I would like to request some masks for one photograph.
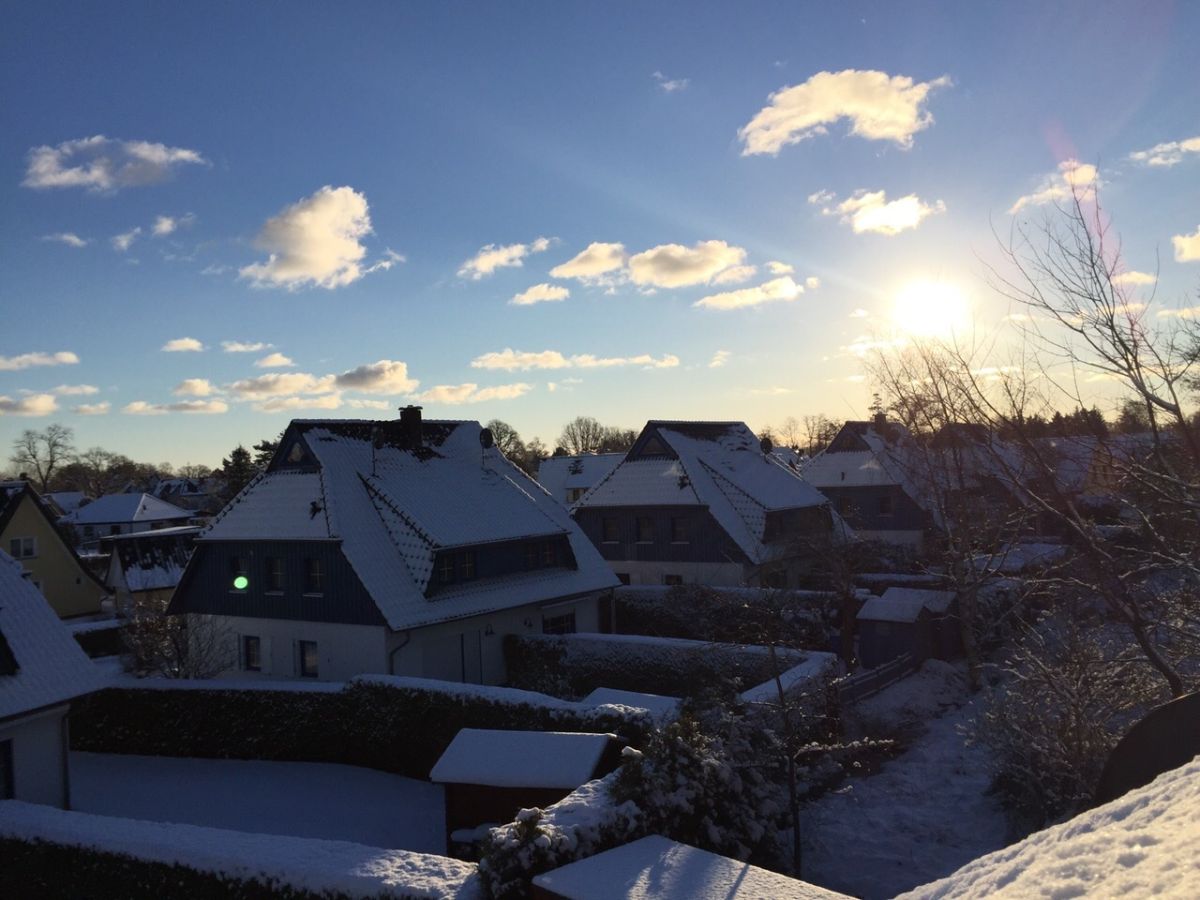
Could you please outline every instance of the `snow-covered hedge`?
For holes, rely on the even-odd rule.
[[[530,690],[555,691],[579,698],[599,687],[676,696],[690,696],[719,684],[749,688],[773,676],[770,654],[766,647],[640,636],[580,633],[567,635],[506,635],[504,646],[508,673],[513,685]],[[806,654],[783,649],[776,651],[779,665],[790,667],[802,663]]]
[[[75,702],[71,717],[72,747],[79,751],[152,755],[331,762],[365,766],[423,779],[460,728],[612,732],[636,743],[650,726],[646,713],[621,706],[587,707],[531,692],[391,676],[363,676],[343,686],[311,685],[310,691],[289,683],[194,682],[158,679],[124,683]]]
[[[156,823],[78,813],[14,801],[0,802],[0,859],[4,859],[0,880],[6,897],[158,898],[163,897],[215,898],[379,898],[479,900],[483,893],[472,865],[448,858],[401,850],[384,850],[345,842],[245,833],[188,825]]]

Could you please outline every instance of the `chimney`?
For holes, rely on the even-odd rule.
[[[886,414],[881,411],[875,413],[873,423],[875,428],[881,430],[885,428],[887,424]]]
[[[422,406],[409,405],[400,409],[400,437],[404,446],[409,449],[414,449],[422,445]]]

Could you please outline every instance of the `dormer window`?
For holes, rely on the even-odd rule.
[[[442,554],[439,564],[438,571],[439,583],[448,584],[455,582],[455,559],[453,554]]]

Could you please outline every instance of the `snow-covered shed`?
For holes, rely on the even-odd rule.
[[[553,456],[541,461],[537,473],[537,481],[557,500],[565,506],[569,506],[576,502],[593,486],[612,471],[624,459],[625,453],[600,453],[574,456]]]
[[[577,502],[571,513],[624,584],[699,584],[732,586],[795,587],[803,573],[806,544],[842,535],[842,522],[832,511],[828,500],[778,457],[743,422],[649,421],[622,462]]]
[[[956,658],[962,653],[961,625],[958,613],[958,599],[954,591],[925,588],[893,586],[886,589],[880,599],[886,602],[909,603],[918,599],[929,614],[929,655],[937,659],[948,660]]]
[[[533,897],[537,900],[608,900],[617,896],[629,900],[849,900],[844,895],[743,862],[670,840],[658,835],[652,835],[539,875],[533,879]]]
[[[62,807],[69,806],[67,716],[70,700],[101,687],[98,671],[42,596],[25,575],[20,564],[0,550],[0,799],[16,799]]]
[[[600,687],[595,689],[580,701],[584,706],[593,707],[604,705],[616,705],[644,709],[657,721],[664,722],[673,719],[679,711],[680,699],[676,697],[633,691]]]
[[[487,824],[510,822],[521,808],[544,807],[558,801],[584,783],[607,774],[618,766],[623,742],[612,734],[494,730],[462,728],[431,770],[430,780],[444,785],[448,848],[458,841],[454,832],[467,833]]]
[[[420,407],[405,407],[398,421],[294,420],[289,425],[269,466],[229,503],[200,536],[168,610],[203,617],[238,642],[229,673],[249,678],[297,677],[341,681],[359,674],[395,674],[483,684],[503,684],[506,674],[502,645],[505,634],[560,633],[597,630],[600,601],[618,581],[564,508],[500,453],[478,421],[422,421]]]
[[[868,598],[857,613],[858,647],[859,660],[866,668],[873,668],[905,654],[911,654],[920,661],[929,657],[933,649],[933,613],[926,604],[926,594],[941,594],[945,592],[890,587],[882,596]]]

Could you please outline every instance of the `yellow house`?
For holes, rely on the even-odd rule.
[[[56,613],[63,619],[101,612],[101,602],[108,594],[104,586],[83,564],[72,548],[63,540],[43,502],[27,481],[0,482],[0,548],[8,552],[30,575],[30,580],[40,590]]]

